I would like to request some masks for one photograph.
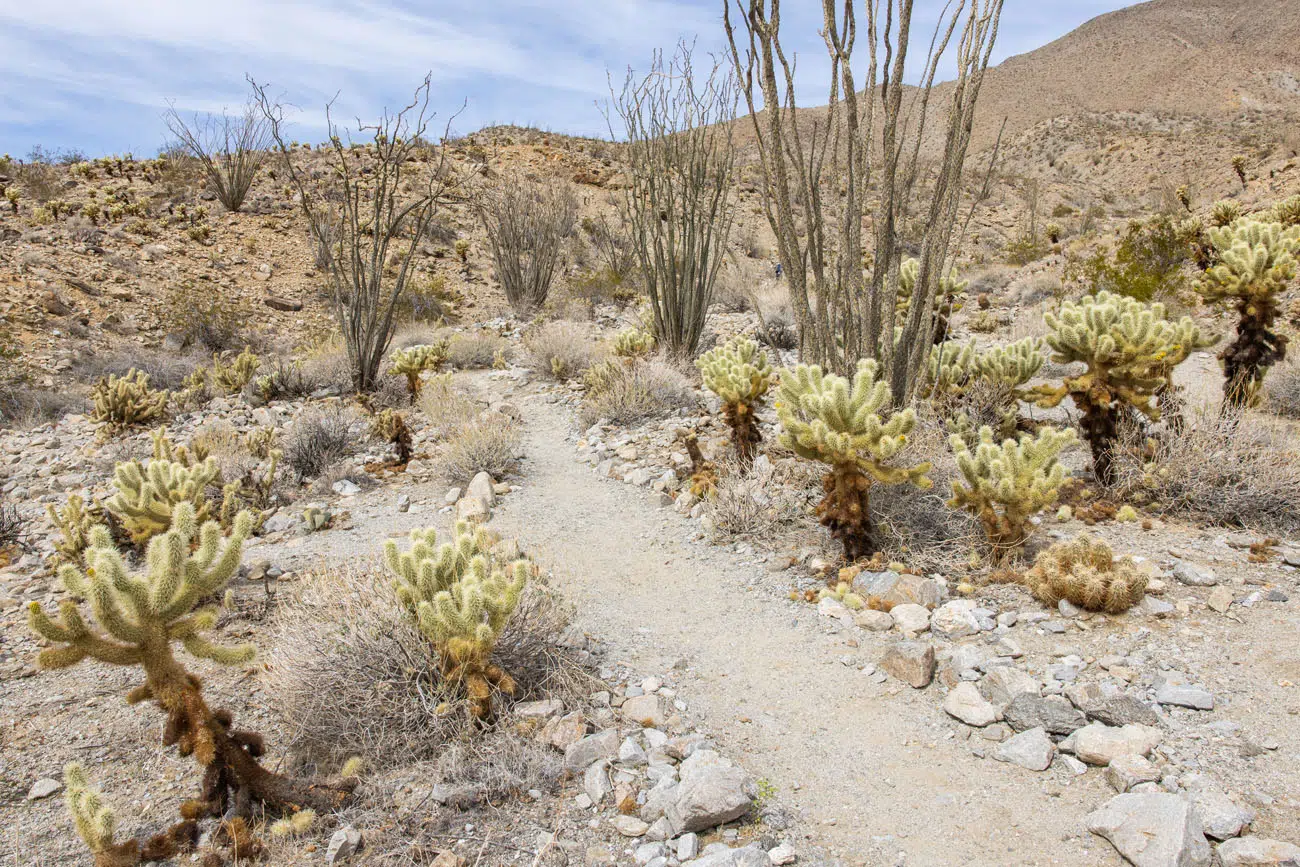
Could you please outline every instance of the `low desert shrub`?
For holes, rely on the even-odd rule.
[[[450,340],[447,352],[447,360],[455,368],[464,370],[473,369],[481,369],[493,367],[498,358],[505,359],[509,354],[509,346],[506,340],[494,332],[479,331],[454,335]]]
[[[572,323],[561,321],[545,323],[531,330],[524,338],[524,345],[537,372],[543,376],[564,381],[580,376],[599,359],[599,349],[583,331]]]
[[[585,427],[603,419],[621,426],[634,425],[649,419],[665,417],[681,409],[693,408],[696,404],[696,398],[689,379],[679,371],[665,363],[657,361],[640,362],[604,361],[589,368],[584,376],[587,390],[580,413],[580,420]]]
[[[358,563],[305,575],[293,597],[282,603],[267,674],[267,687],[276,697],[294,751],[306,759],[333,766],[356,754],[376,770],[440,758],[454,741],[469,740],[473,724],[466,713],[448,712],[437,653],[400,605],[388,575],[375,565]],[[567,627],[567,613],[540,581],[532,581],[497,641],[493,658],[514,677],[518,689],[514,700],[526,701],[549,697],[575,698],[585,675],[557,640]],[[490,742],[479,736],[474,742],[487,750]],[[472,772],[457,760],[458,774]]]
[[[336,406],[326,410],[312,410],[301,415],[293,424],[284,440],[283,453],[286,466],[295,474],[299,481],[319,476],[331,466],[351,454],[359,438],[359,433],[355,419],[340,407]]]
[[[467,393],[454,385],[452,375],[448,373],[430,379],[421,391],[419,406],[421,411],[442,437],[449,437],[476,418],[480,412],[479,404]]]
[[[1300,531],[1300,444],[1284,425],[1255,412],[1225,408],[1222,412],[1204,408],[1187,416],[1182,432],[1151,442],[1135,431],[1128,431],[1121,448],[1116,450],[1116,475],[1123,498],[1160,514],[1185,516],[1219,526],[1240,527],[1284,533]]]
[[[25,522],[15,505],[0,500],[0,552],[19,545],[25,537]]]
[[[1272,367],[1265,382],[1266,406],[1270,411],[1278,415],[1300,420],[1300,362],[1289,361]]]
[[[521,449],[522,434],[518,423],[500,413],[488,412],[458,426],[448,437],[441,454],[439,464],[448,482],[467,482],[480,472],[486,472],[494,479],[500,479],[516,470]]]
[[[275,360],[272,364],[261,368],[260,375],[255,376],[248,387],[262,402],[269,402],[274,400],[307,397],[319,389],[323,383],[315,377],[316,370],[305,365],[299,361],[291,361],[281,358]]]
[[[715,533],[751,538],[773,548],[775,540],[812,529],[814,525],[810,519],[811,508],[821,496],[821,475],[809,462],[788,458],[755,464],[753,473],[741,468],[738,460],[729,455],[718,467],[718,480],[712,496],[706,500],[706,512],[713,524]]]

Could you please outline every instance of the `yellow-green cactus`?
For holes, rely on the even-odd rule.
[[[1211,208],[1210,221],[1214,227],[1227,227],[1242,217],[1240,205],[1236,202],[1225,200],[1217,203]]]
[[[373,434],[378,438],[395,446],[398,452],[398,463],[403,465],[409,462],[412,452],[412,434],[403,414],[391,409],[383,409],[372,418],[371,427]]]
[[[449,344],[445,339],[432,344],[420,345],[394,351],[389,358],[391,374],[406,376],[412,403],[418,396],[422,387],[421,374],[425,371],[434,371],[447,359]]]
[[[952,481],[953,496],[948,505],[969,511],[978,518],[992,547],[995,560],[1002,560],[1022,547],[1032,527],[1030,518],[1054,504],[1069,471],[1057,461],[1060,451],[1077,440],[1074,432],[1045,427],[1035,437],[1027,434],[997,443],[992,430],[987,426],[980,429],[978,443],[972,451],[963,437],[954,434],[949,440],[962,478]]]
[[[704,384],[721,399],[725,418],[732,432],[732,439],[742,465],[749,466],[752,462],[755,449],[762,438],[757,422],[756,414],[771,383],[773,373],[765,353],[761,351],[755,341],[737,336],[725,344],[702,355],[696,363],[702,374]]]
[[[948,330],[948,320],[957,296],[966,290],[970,281],[960,279],[954,267],[947,276],[941,277],[939,292],[936,296],[937,314],[935,343],[946,341]],[[916,282],[919,277],[920,261],[914,257],[903,260],[900,266],[898,295],[895,310],[895,324],[900,327],[906,323]]]
[[[818,595],[819,599],[831,598],[840,602],[853,611],[863,609],[865,602],[861,596],[853,592],[851,583],[845,582],[840,582],[833,588],[827,587],[821,589]]]
[[[1067,396],[1071,397],[1082,414],[1081,425],[1092,452],[1096,478],[1104,485],[1114,484],[1113,453],[1121,419],[1130,408],[1154,421],[1161,416],[1156,400],[1172,376],[1171,362],[1182,361],[1193,348],[1204,344],[1198,328],[1188,316],[1174,323],[1167,320],[1163,303],[1146,304],[1104,291],[1076,302],[1066,302],[1058,315],[1048,312],[1046,319],[1051,331],[1046,339],[1053,352],[1053,360],[1060,364],[1084,362],[1088,369],[1080,375],[1065,378],[1060,387],[1043,386],[1033,391],[1041,407],[1055,407]]]
[[[94,857],[94,867],[130,867],[145,862],[157,862],[169,860],[192,848],[197,838],[197,826],[191,819],[174,824],[168,831],[149,837],[142,846],[138,840],[132,839],[119,843],[115,841],[116,821],[113,811],[104,803],[99,792],[91,787],[88,775],[80,764],[70,763],[64,769],[65,803],[78,834]]]
[[[252,380],[260,366],[260,359],[246,347],[230,364],[223,363],[219,354],[213,354],[212,380],[222,393],[229,395],[241,392]]]
[[[171,527],[177,508],[182,504],[190,506],[200,522],[206,522],[212,515],[206,489],[219,482],[219,471],[214,458],[190,466],[165,459],[150,460],[146,466],[135,460],[116,464],[114,475],[115,494],[105,502],[104,506],[120,524],[134,545],[142,548],[154,537],[166,532]]]
[[[1039,601],[1055,608],[1062,598],[1083,609],[1119,614],[1141,601],[1148,585],[1148,577],[1130,557],[1114,558],[1113,551],[1103,542],[1082,534],[1074,540],[1055,544],[1038,556],[1033,567],[1023,576],[1022,581]]]
[[[976,430],[966,413],[971,403],[970,396],[978,392],[997,416],[996,433],[1002,437],[1012,436],[1019,425],[1019,401],[1030,399],[1031,395],[1024,387],[1040,370],[1044,362],[1040,342],[1032,337],[1011,344],[994,346],[982,352],[978,351],[973,340],[965,344],[949,341],[932,348],[929,360],[928,391],[931,399],[941,413],[949,417],[949,428],[952,433],[967,429],[973,436]]]
[[[893,463],[905,446],[917,419],[913,409],[889,411],[890,392],[887,382],[877,380],[878,364],[862,359],[852,380],[823,372],[821,367],[802,365],[781,372],[776,409],[783,431],[780,442],[802,457],[829,465],[823,484],[825,496],[816,509],[821,521],[842,544],[850,562],[873,552],[868,492],[874,483],[895,484],[910,482],[925,490],[932,486],[929,462],[900,467]]]
[[[1225,400],[1232,405],[1245,406],[1259,396],[1268,368],[1285,359],[1288,338],[1274,330],[1281,294],[1295,277],[1300,246],[1300,225],[1286,227],[1281,224],[1241,220],[1229,226],[1210,230],[1209,239],[1216,252],[1219,264],[1207,271],[1197,290],[1210,302],[1235,302],[1239,318],[1236,340],[1221,353],[1225,376]]]
[[[54,541],[57,561],[65,563],[79,564],[89,543],[92,530],[101,523],[102,513],[100,507],[93,503],[88,509],[84,498],[77,494],[69,494],[66,504],[61,510],[52,505],[47,506],[47,513],[51,521],[60,530],[60,538]]]
[[[633,327],[621,331],[614,340],[612,351],[615,356],[631,359],[649,356],[654,351],[656,344],[653,334],[642,329]]]
[[[126,695],[130,704],[153,700],[168,718],[162,732],[165,745],[176,745],[183,756],[193,755],[205,772],[202,796],[181,808],[185,819],[196,819],[204,815],[246,815],[259,803],[275,810],[307,806],[319,810],[338,808],[356,781],[295,781],[263,769],[255,759],[265,751],[260,735],[234,729],[230,712],[210,709],[202,696],[200,681],[186,670],[173,652],[177,643],[193,656],[226,665],[246,665],[254,656],[250,645],[222,646],[208,637],[216,622],[216,610],[199,608],[202,601],[217,595],[238,572],[243,544],[251,531],[253,517],[245,512],[236,519],[230,540],[222,548],[221,529],[214,521],[199,525],[190,503],[179,503],[173,512],[171,529],[149,542],[143,573],[132,574],[105,527],[94,528],[83,568],[65,564],[58,574],[69,596],[61,602],[56,620],[36,601],[29,606],[29,627],[53,644],[38,657],[43,669],[68,668],[88,658],[118,666],[141,667],[145,681]]]
[[[151,389],[149,375],[133,368],[122,376],[111,375],[97,381],[91,390],[92,410],[90,416],[94,421],[104,424],[104,431],[112,432],[133,426],[151,423],[165,414],[169,396],[167,392]]]
[[[1295,195],[1276,204],[1271,211],[1270,216],[1271,221],[1278,223],[1286,227],[1300,226],[1300,195]]]
[[[489,537],[485,529],[459,522],[453,540],[439,545],[434,528],[411,531],[411,548],[401,553],[394,542],[386,543],[384,550],[386,566],[395,574],[394,591],[423,634],[438,650],[444,681],[464,688],[469,698],[471,713],[481,720],[491,715],[493,686],[508,696],[517,691],[513,678],[490,659],[497,640],[517,606],[528,577],[528,563],[522,559],[503,567],[491,561]]]

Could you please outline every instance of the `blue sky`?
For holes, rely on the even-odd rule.
[[[247,72],[302,110],[292,113],[298,139],[323,139],[323,103],[338,92],[338,117],[370,119],[406,97],[429,70],[434,74],[435,107],[443,118],[468,102],[454,126],[462,134],[492,123],[515,123],[580,134],[605,135],[605,119],[595,103],[608,97],[607,70],[619,81],[628,66],[644,67],[655,48],[670,48],[681,38],[696,39],[700,51],[722,48],[721,0],[202,0],[3,0],[0,9],[0,152],[24,157],[37,143],[51,150],[77,147],[92,156],[129,151],[151,157],[168,137],[161,116],[172,99],[181,111],[214,111],[243,104]],[[1129,5],[1125,0],[1006,0],[997,60],[1044,45],[1097,14]],[[786,0],[783,16],[785,39],[801,58],[799,86],[806,105],[824,102],[823,46],[817,33],[819,14],[814,0]],[[918,20],[932,20],[940,0],[918,0]]]

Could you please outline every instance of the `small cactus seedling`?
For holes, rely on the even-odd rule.
[[[1040,407],[1056,407],[1068,395],[1082,413],[1081,426],[1092,451],[1095,476],[1102,485],[1114,484],[1113,453],[1124,414],[1141,414],[1154,421],[1161,417],[1156,399],[1169,381],[1171,360],[1186,358],[1189,349],[1203,344],[1199,330],[1188,316],[1176,322],[1167,321],[1163,303],[1146,304],[1105,291],[1062,306],[1059,316],[1048,312],[1046,320],[1052,330],[1046,338],[1058,364],[1082,362],[1088,365],[1085,373],[1065,378],[1060,387],[1043,386],[1035,391]]]
[[[222,393],[229,395],[241,392],[253,379],[260,367],[260,359],[246,347],[230,364],[225,364],[218,353],[213,355],[212,380]]]
[[[766,354],[759,349],[755,341],[738,337],[704,354],[697,360],[705,385],[722,400],[724,416],[732,432],[733,444],[743,467],[751,466],[756,447],[762,438],[757,422],[756,414],[771,383],[772,373]]]
[[[1017,440],[1007,439],[1000,443],[995,442],[993,432],[988,426],[979,431],[979,442],[972,451],[960,435],[952,435],[950,441],[962,479],[952,481],[953,498],[948,505],[968,510],[978,518],[992,547],[994,560],[1000,562],[1022,547],[1032,528],[1030,519],[1040,511],[1054,505],[1068,472],[1057,460],[1059,452],[1077,440],[1074,432],[1045,427],[1035,436],[1024,434]]]
[[[817,508],[818,517],[844,547],[846,556],[851,562],[874,552],[868,493],[874,483],[895,484],[910,482],[923,489],[931,488],[928,462],[908,467],[892,464],[904,447],[917,419],[912,408],[891,412],[887,407],[890,396],[888,383],[877,379],[878,365],[873,361],[861,360],[852,381],[824,371],[818,366],[799,365],[781,373],[776,409],[783,429],[781,443],[804,458],[827,464],[830,468],[823,481],[825,496]]]
[[[1209,302],[1235,301],[1239,318],[1236,340],[1221,353],[1225,377],[1225,403],[1238,407],[1248,405],[1259,396],[1267,369],[1286,358],[1287,337],[1274,330],[1281,294],[1295,277],[1300,249],[1300,226],[1285,227],[1279,223],[1265,223],[1243,220],[1226,227],[1210,230],[1209,238],[1216,251],[1219,264],[1209,270],[1198,289]]]
[[[440,365],[447,360],[449,344],[446,340],[430,344],[420,345],[394,351],[390,356],[390,373],[406,377],[408,388],[412,403],[417,399],[422,386],[421,374],[426,371],[436,371]]]
[[[1141,602],[1148,584],[1148,577],[1130,557],[1114,558],[1113,551],[1103,542],[1081,534],[1074,540],[1055,544],[1039,555],[1033,567],[1023,576],[1022,581],[1039,601],[1050,607],[1056,607],[1060,600],[1064,599],[1083,609],[1118,614]]]
[[[104,432],[111,433],[133,426],[147,424],[159,419],[165,412],[169,397],[168,392],[151,390],[149,375],[133,368],[121,377],[114,375],[98,380],[91,390],[92,410],[90,416],[93,420],[104,425]]]
[[[218,595],[239,569],[242,546],[252,529],[252,515],[241,513],[223,550],[220,527],[214,521],[198,526],[192,505],[180,502],[173,512],[171,529],[150,541],[143,574],[131,574],[105,528],[94,528],[83,568],[65,564],[58,574],[70,597],[61,602],[56,620],[36,601],[28,608],[31,629],[54,644],[40,653],[40,665],[47,669],[67,668],[88,659],[143,669],[144,683],[128,692],[128,703],[154,701],[167,717],[162,736],[165,745],[176,745],[183,756],[192,755],[204,770],[202,795],[182,808],[183,818],[247,816],[260,804],[279,813],[308,807],[321,811],[339,807],[355,786],[356,780],[300,781],[277,775],[257,763],[265,748],[259,734],[233,729],[229,711],[211,709],[204,700],[199,679],[185,669],[172,650],[179,643],[190,655],[227,665],[245,665],[255,655],[252,646],[219,646],[204,635],[215,626],[216,611],[198,608],[202,600]],[[89,619],[76,599],[88,600]]]
[[[142,845],[136,838],[116,843],[116,821],[114,813],[103,801],[99,792],[91,787],[87,773],[80,764],[73,763],[66,766],[64,771],[65,803],[78,834],[94,856],[94,867],[132,867],[136,864],[168,861],[193,848],[198,836],[197,824],[192,820],[187,819],[175,824],[165,832],[150,837]]]
[[[492,716],[492,687],[507,695],[514,695],[517,687],[511,676],[491,660],[495,644],[518,604],[528,577],[528,563],[521,559],[503,567],[493,562],[489,554],[490,540],[486,530],[457,523],[453,540],[439,545],[435,529],[411,531],[411,548],[403,554],[392,541],[384,545],[385,563],[398,579],[393,583],[398,598],[438,653],[444,682],[464,689],[469,697],[471,714],[480,720]]]

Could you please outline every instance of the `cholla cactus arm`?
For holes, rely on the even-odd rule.
[[[904,447],[917,419],[911,408],[896,412],[886,410],[890,395],[888,383],[876,380],[877,365],[872,361],[861,361],[852,382],[836,375],[824,373],[820,367],[803,365],[781,372],[777,411],[783,430],[780,442],[804,458],[828,464],[831,468],[824,481],[825,497],[818,507],[818,515],[844,545],[847,557],[852,560],[869,553],[872,546],[868,493],[872,483],[894,484],[908,481],[922,488],[931,487],[928,462],[910,466],[897,466],[890,463]],[[883,411],[889,414],[885,420],[879,415]]]
[[[211,515],[211,506],[207,497],[207,488],[218,481],[219,471],[214,458],[190,466],[168,460],[151,460],[146,466],[134,461],[117,464],[114,474],[115,495],[105,502],[105,508],[119,520],[135,545],[142,547],[151,539],[170,528],[173,513],[178,504],[187,503],[193,508],[198,522],[203,524]]]
[[[1288,337],[1273,330],[1279,311],[1279,297],[1296,275],[1300,244],[1300,225],[1285,227],[1281,223],[1241,220],[1228,226],[1210,230],[1209,237],[1220,264],[1208,270],[1198,290],[1210,302],[1235,301],[1239,317],[1236,340],[1220,354],[1224,364],[1226,401],[1239,407],[1253,402],[1260,392],[1264,377],[1270,367],[1285,359]]]
[[[65,506],[61,510],[52,505],[47,505],[47,513],[52,523],[60,530],[60,538],[54,542],[58,562],[74,564],[80,563],[84,552],[89,543],[92,529],[99,523],[100,511],[97,503],[87,507],[84,498],[75,493],[69,495]]]
[[[733,441],[742,464],[748,466],[752,461],[755,448],[762,438],[758,428],[755,414],[771,384],[773,374],[766,353],[762,352],[755,341],[737,336],[725,344],[702,355],[696,363],[701,372],[705,385],[722,399],[724,415],[733,435]]]
[[[169,860],[192,848],[197,838],[197,827],[194,821],[186,820],[175,824],[165,832],[150,837],[142,846],[135,838],[119,843],[115,842],[116,820],[113,812],[104,802],[99,792],[91,787],[88,776],[82,766],[72,762],[64,769],[65,803],[78,834],[94,856],[94,867],[130,867],[143,862],[159,862]]]
[[[948,505],[970,511],[979,519],[993,548],[995,559],[1001,560],[1022,546],[1028,535],[1031,516],[1054,504],[1068,472],[1056,459],[1062,450],[1076,441],[1074,432],[1043,428],[1036,437],[1023,434],[1018,440],[1010,439],[997,443],[990,428],[986,426],[980,429],[978,443],[972,451],[960,434],[949,438],[962,478],[952,481],[953,496]]]

